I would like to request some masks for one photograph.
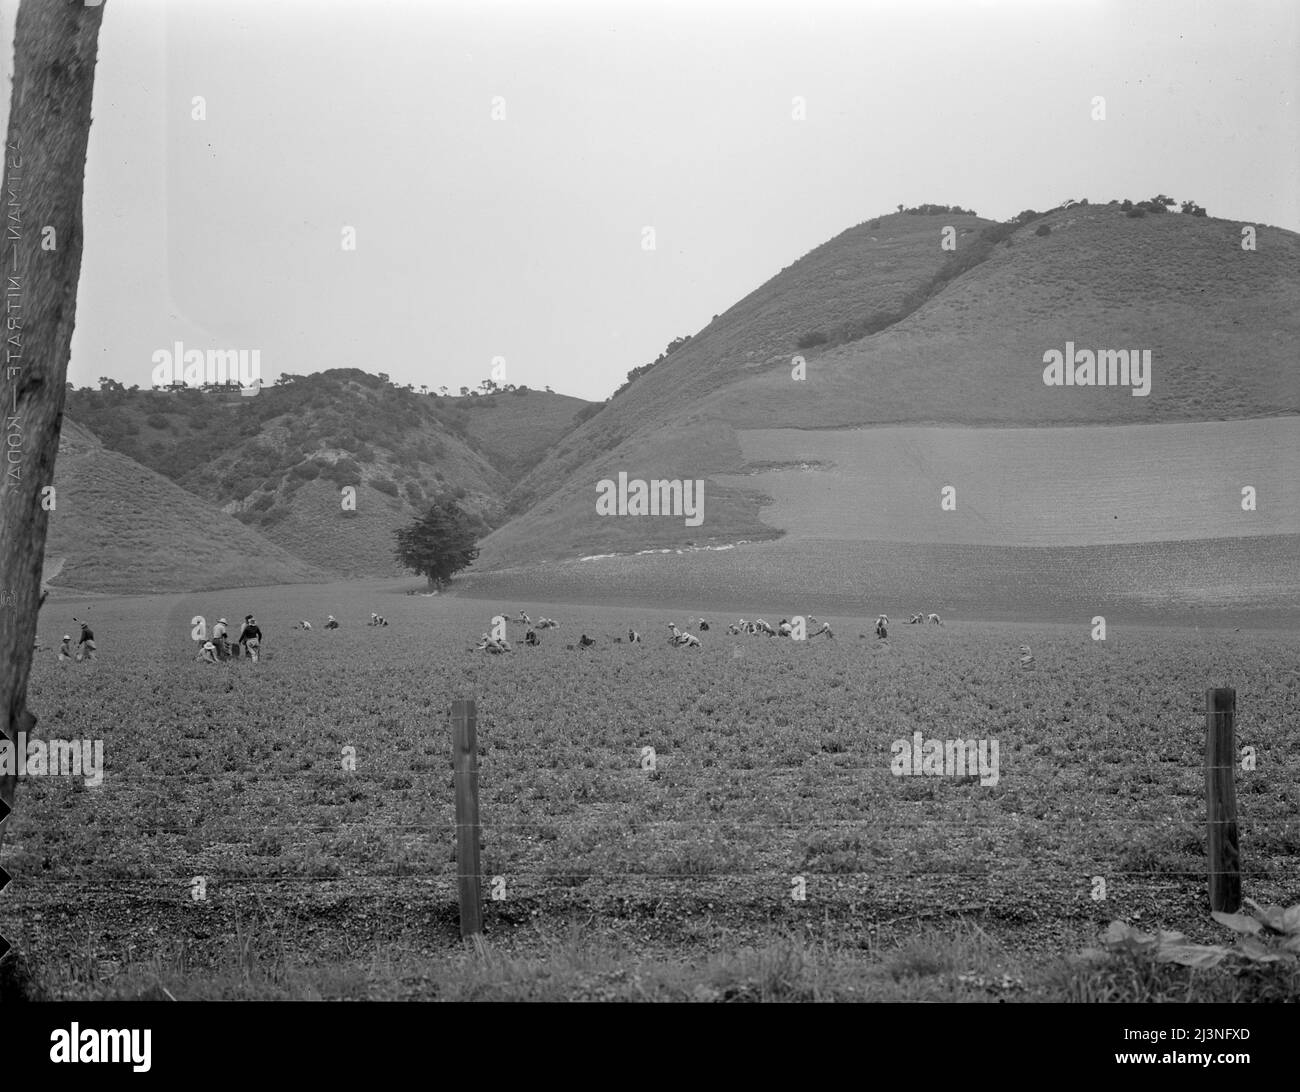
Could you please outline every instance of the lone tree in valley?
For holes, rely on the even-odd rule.
[[[405,567],[425,576],[430,589],[438,590],[446,586],[455,573],[469,566],[478,556],[476,525],[454,500],[447,498],[434,502],[424,515],[410,525],[395,532],[397,543],[396,556]]]

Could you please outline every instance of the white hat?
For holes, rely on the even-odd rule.
[[[227,624],[227,620],[223,617],[218,619],[218,622],[222,624]]]
[[[65,634],[64,636],[63,634],[62,640],[66,641],[71,639],[70,635]]]
[[[210,640],[203,645],[204,650],[215,649],[215,645]]]

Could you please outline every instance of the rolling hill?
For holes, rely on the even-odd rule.
[[[396,574],[392,534],[434,496],[456,496],[483,534],[481,559],[457,585],[467,594],[741,605],[782,593],[815,610],[871,609],[884,588],[906,607],[1049,616],[1066,611],[1300,613],[1300,381],[1293,348],[1300,343],[1300,235],[1256,225],[1256,249],[1242,249],[1242,224],[1186,214],[1132,215],[1115,202],[1024,213],[1005,225],[936,205],[882,217],[846,231],[797,260],[692,336],[678,339],[603,404],[523,389],[459,398],[425,396],[354,368],[288,378],[254,397],[108,390],[69,392],[66,432],[57,470],[82,510],[59,507],[48,555],[59,584],[117,591],[172,590]],[[624,474],[631,478],[703,481],[703,517],[598,515],[597,484]],[[1043,383],[1049,354],[1082,349],[1150,354],[1149,389],[1142,383],[1056,386]],[[180,543],[178,568],[153,543]],[[344,486],[356,487],[355,510],[340,503]],[[238,565],[210,543],[234,542]],[[84,521],[103,510],[106,537]]]
[[[1071,207],[997,226],[970,216],[897,214],[852,229],[811,252],[723,314],[575,429],[516,489],[515,505],[528,509],[485,541],[480,569],[508,567],[538,556],[552,559],[778,538],[791,529],[769,519],[762,484],[740,478],[766,457],[744,435],[752,430],[824,430],[906,425],[1024,428],[1218,421],[1300,413],[1300,380],[1294,366],[1294,346],[1300,342],[1300,237],[1280,229],[1258,227],[1256,251],[1242,250],[1239,223],[1169,213],[1132,219],[1113,204]],[[640,479],[703,479],[708,499],[706,518],[698,528],[669,517],[601,517],[595,509],[596,484],[621,472]],[[1045,352],[1078,348],[1150,350],[1152,383],[1144,398],[1114,387],[1048,387],[1043,381]],[[859,501],[851,481],[823,493],[829,511],[850,511]],[[893,525],[888,538],[943,542],[937,531]],[[940,250],[941,230],[953,226],[957,250]],[[806,359],[806,380],[792,379],[792,358]],[[940,479],[951,472],[938,455],[931,468]]]
[[[588,403],[572,397],[525,390],[460,398],[439,398],[392,386],[385,378],[356,369],[338,369],[290,379],[251,397],[193,390],[173,392],[128,391],[119,387],[69,392],[67,413],[100,438],[105,447],[138,462],[243,523],[313,567],[346,577],[397,575],[402,571],[393,558],[393,534],[435,496],[454,495],[484,533],[505,521],[510,486],[567,429]],[[344,487],[355,489],[355,503],[343,504]]]
[[[294,583],[327,579],[329,574],[278,546],[235,519],[131,459],[107,449],[84,428],[64,418],[55,472],[56,505],[49,519],[44,578],[54,594],[70,589],[107,593],[172,592],[236,586]]]

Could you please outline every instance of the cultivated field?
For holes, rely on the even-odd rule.
[[[692,605],[691,610],[788,611],[792,603],[818,614],[873,616],[882,609],[896,617],[906,609],[937,611],[945,617],[994,619],[1008,621],[1079,619],[1081,625],[1097,613],[1122,624],[1296,627],[1300,622],[1300,535],[1272,535],[1162,543],[1134,543],[1092,547],[1024,547],[848,541],[805,537],[736,544],[725,549],[671,549],[541,564],[465,576],[463,586],[484,599],[540,597],[657,606],[667,601]]]
[[[769,468],[746,476],[721,476],[719,484],[755,488],[773,498],[761,518],[791,538],[1025,546],[1085,546],[1300,533],[1300,485],[1296,483],[1295,461],[1279,455],[1300,450],[1300,416],[1234,421],[1112,427],[1031,429],[875,428],[848,430],[754,430],[738,434],[748,464]],[[1242,488],[1255,488],[1256,510],[1242,509]],[[946,511],[939,502],[945,486],[955,490],[955,506]]]
[[[446,996],[538,994],[535,971],[466,969],[457,933],[448,706],[458,696],[478,699],[484,867],[488,942],[509,954],[580,950],[614,976],[640,960],[672,960],[679,977],[656,980],[665,997],[723,988],[716,953],[755,945],[757,965],[770,969],[773,942],[817,945],[838,970],[823,990],[854,990],[902,960],[924,926],[950,930],[924,948],[931,978],[889,978],[893,996],[1000,996],[992,969],[1000,960],[1030,994],[1039,963],[1088,945],[1113,917],[1186,931],[1193,939],[1222,939],[1205,913],[1204,688],[1238,688],[1238,744],[1257,749],[1257,770],[1238,773],[1246,893],[1264,903],[1298,901],[1300,636],[1282,633],[1113,628],[1105,642],[1091,641],[1087,627],[949,621],[942,629],[894,625],[886,644],[862,620],[833,619],[838,637],[805,643],[725,635],[718,617],[699,651],[667,648],[665,622],[688,617],[659,610],[401,596],[383,583],[95,601],[89,610],[101,651],[98,662],[60,665],[38,652],[29,699],[44,738],[103,738],[106,772],[99,788],[69,777],[24,778],[6,846],[3,932],[51,963],[36,973],[52,993],[91,997],[158,987],[190,996]],[[999,741],[997,784],[970,777],[893,776],[890,744],[914,735]],[[190,616],[238,618],[253,610],[267,637],[263,663],[209,666],[191,661]],[[543,646],[496,658],[468,651],[494,611],[558,617]],[[41,615],[44,643],[55,644],[85,605],[51,601]],[[646,637],[644,646],[611,643],[632,624]],[[600,639],[594,650],[567,650],[582,631]],[[366,628],[370,609],[388,615],[389,628]],[[1019,667],[1019,645],[1031,645],[1035,667]],[[337,633],[319,628],[328,612],[344,622]],[[342,769],[346,747],[355,748],[356,771]],[[312,619],[312,633],[289,630],[296,618]]]

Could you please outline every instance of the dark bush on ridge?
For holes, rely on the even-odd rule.
[[[917,215],[936,215],[945,214],[978,216],[974,210],[965,209],[958,205],[947,205],[928,203],[900,210],[906,214]]]

